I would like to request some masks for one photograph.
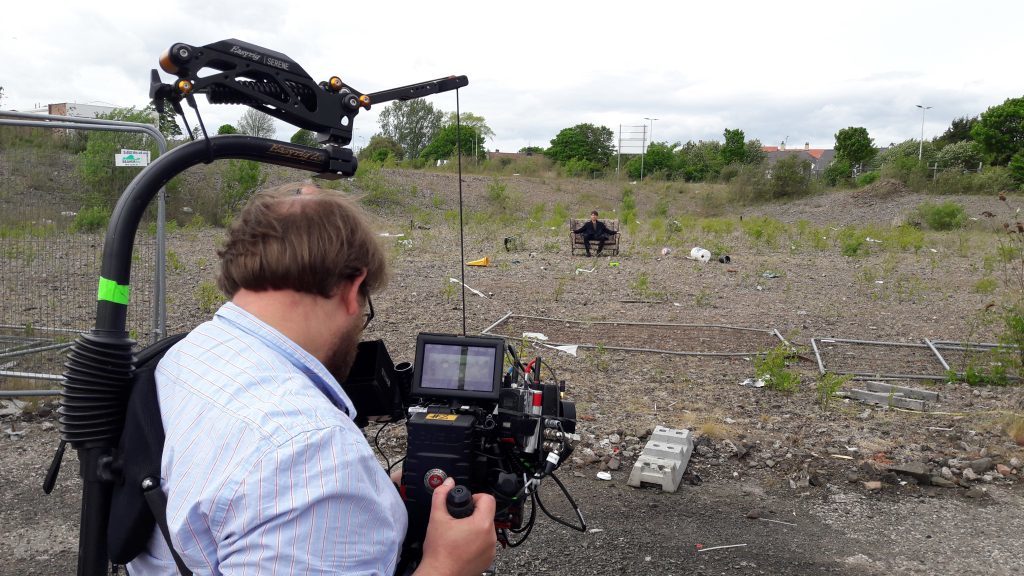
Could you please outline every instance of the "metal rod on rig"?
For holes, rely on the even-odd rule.
[[[459,100],[459,90],[456,88],[456,125],[458,160],[458,180],[459,202],[459,220],[460,242],[460,261],[462,305],[462,335],[466,336],[466,295],[464,241],[463,210],[462,161],[461,141],[461,116]]]

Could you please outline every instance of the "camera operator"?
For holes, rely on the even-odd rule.
[[[374,456],[361,430],[353,423],[354,406],[340,385],[353,364],[360,335],[374,316],[370,295],[386,284],[386,257],[359,209],[340,194],[308,184],[290,184],[257,194],[232,224],[222,249],[219,288],[232,299],[169,351],[157,367],[156,380],[166,441],[162,457],[162,486],[167,495],[167,517],[172,545],[191,571],[201,574],[393,574],[407,526],[407,512],[397,490]],[[480,574],[493,560],[495,502],[490,495],[474,495],[475,512],[464,520],[450,517],[443,502],[453,483],[450,479],[435,491],[419,575]],[[131,575],[178,573],[160,532],[155,531],[147,551],[129,565]]]

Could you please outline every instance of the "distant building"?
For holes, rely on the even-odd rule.
[[[794,156],[801,160],[805,160],[810,163],[812,172],[816,175],[820,174],[834,161],[835,155],[835,150],[831,149],[811,149],[806,142],[803,148],[791,149],[787,149],[784,142],[778,146],[762,146],[762,150],[770,166],[779,160],[783,158]]]
[[[86,118],[94,118],[101,114],[108,114],[114,111],[115,107],[90,104],[72,103],[57,103],[25,111],[30,113],[45,114]]]

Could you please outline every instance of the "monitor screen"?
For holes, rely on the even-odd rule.
[[[494,399],[498,397],[504,350],[504,340],[493,337],[473,337],[421,334],[417,342],[417,353],[412,394],[419,396],[431,396]]]

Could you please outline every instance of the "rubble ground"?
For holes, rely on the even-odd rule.
[[[657,182],[635,187],[637,224],[624,223],[621,254],[594,258],[571,256],[566,223],[551,216],[561,210],[577,216],[595,208],[614,218],[621,206],[622,183],[508,177],[504,208],[487,192],[494,179],[467,175],[466,261],[489,255],[490,266],[465,269],[465,284],[485,295],[465,294],[467,331],[477,333],[509,313],[547,318],[565,335],[593,340],[575,356],[519,341],[526,356],[541,355],[578,404],[580,444],[559,473],[588,520],[588,533],[581,534],[542,518],[524,547],[499,552],[498,574],[860,574],[1011,573],[1024,563],[1017,522],[1024,509],[1020,480],[1024,455],[1024,390],[1017,386],[972,386],[943,379],[888,382],[939,393],[926,412],[863,404],[845,397],[822,402],[812,336],[909,343],[931,340],[990,342],[1000,335],[999,306],[1018,289],[1001,273],[999,224],[982,213],[1003,214],[1008,204],[987,195],[943,197],[962,204],[972,219],[966,229],[941,233],[900,228],[929,197],[899,189],[843,191],[765,206],[735,207],[714,201],[716,190]],[[389,286],[373,299],[377,315],[364,337],[384,339],[395,362],[412,359],[416,333],[461,331],[462,295],[450,278],[461,279],[452,174],[387,172],[401,205],[370,206],[379,232],[403,236],[386,238],[393,273]],[[2,418],[0,440],[0,551],[3,574],[69,574],[74,568],[80,488],[73,455],[68,455],[56,493],[45,497],[39,488],[58,436],[51,405],[35,401]],[[692,329],[647,332],[635,323],[723,325],[777,331],[798,349],[785,368],[799,377],[795,392],[740,385],[755,375],[754,356],[689,356],[617,350],[614,341],[664,350],[693,348],[743,350],[744,342]],[[168,240],[182,267],[169,273],[169,293],[182,295],[168,308],[173,331],[188,329],[208,315],[185,297],[215,274],[217,230],[178,231]],[[676,493],[625,486],[630,469],[653,427],[691,428],[697,441],[684,481]],[[876,359],[857,350],[838,350],[831,358],[835,366],[894,362],[884,350]],[[728,264],[694,262],[685,258],[693,245],[732,256]],[[403,431],[398,427],[381,435],[385,452],[394,457],[404,450]],[[542,495],[552,511],[571,521],[572,515],[549,481]],[[577,325],[558,326],[558,319],[596,322],[580,337]],[[862,241],[851,256],[846,243],[856,231]],[[513,235],[521,249],[506,252],[503,239]],[[995,278],[996,291],[978,289],[983,278]],[[839,387],[846,392],[862,383],[849,381]],[[597,472],[610,472],[611,481],[597,480]],[[900,233],[917,239],[901,246]]]

